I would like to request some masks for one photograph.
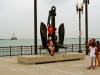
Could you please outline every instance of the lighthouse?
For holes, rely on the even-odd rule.
[[[17,40],[17,38],[14,34],[13,32],[13,37],[12,35],[11,40]]]

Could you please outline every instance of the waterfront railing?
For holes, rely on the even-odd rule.
[[[34,54],[35,49],[34,51],[34,46],[30,45],[31,46],[26,46],[20,45],[22,46],[10,46],[0,47],[0,56],[8,56],[12,57],[10,56],[24,55],[34,55],[35,53]],[[64,46],[69,48],[62,48],[64,49],[60,48],[59,49],[58,54],[61,53],[65,53],[66,54],[68,52],[78,52],[79,48],[79,44],[65,44]],[[48,54],[48,50],[46,49],[40,49],[41,45],[38,45],[37,48],[37,54],[41,54],[39,55],[44,54]],[[84,51],[85,51],[86,47],[85,49],[85,44],[81,44],[81,50]]]

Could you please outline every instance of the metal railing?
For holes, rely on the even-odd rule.
[[[0,56],[9,56],[12,57],[10,56],[23,55],[33,55],[34,53],[34,46],[30,45],[32,46],[24,46],[20,45],[22,46],[12,46],[0,47]],[[63,52],[64,53],[66,54],[68,52],[78,52],[79,48],[79,44],[65,44],[64,46],[69,48],[62,48],[64,49],[60,48],[59,47],[59,51],[58,54]],[[42,46],[40,45],[36,46],[38,47],[37,50],[37,54],[41,54],[39,55],[44,54],[45,54],[49,51],[46,49],[38,49]],[[81,50],[84,51],[85,51],[85,44],[81,44]]]

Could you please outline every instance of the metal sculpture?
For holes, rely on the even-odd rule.
[[[49,27],[51,23],[53,26],[54,29],[55,29],[55,22],[56,11],[56,7],[54,6],[52,6],[50,11],[49,12],[48,19],[47,23],[47,27],[46,27],[46,25],[42,22],[41,21],[40,27],[40,31],[42,43],[42,45],[45,49],[46,48],[46,44],[47,36],[47,28],[48,26]],[[63,45],[64,39],[64,35],[65,31],[64,28],[64,24],[62,23],[59,27],[58,32],[59,30],[59,32],[58,36],[59,34],[58,38],[59,37],[58,41],[60,42],[56,42],[55,39],[55,31],[56,30],[53,30],[53,35],[52,40],[55,46],[55,51],[57,52],[59,50],[58,47],[61,48],[65,48]],[[50,24],[50,19],[51,21],[51,22]]]

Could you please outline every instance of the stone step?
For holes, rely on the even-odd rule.
[[[69,60],[82,59],[86,58],[85,57],[85,53],[69,53],[65,54],[64,53],[60,54],[55,54],[54,56],[46,55],[47,54],[43,55],[27,55],[17,56],[17,61],[20,63],[33,64],[47,62],[60,61]]]

